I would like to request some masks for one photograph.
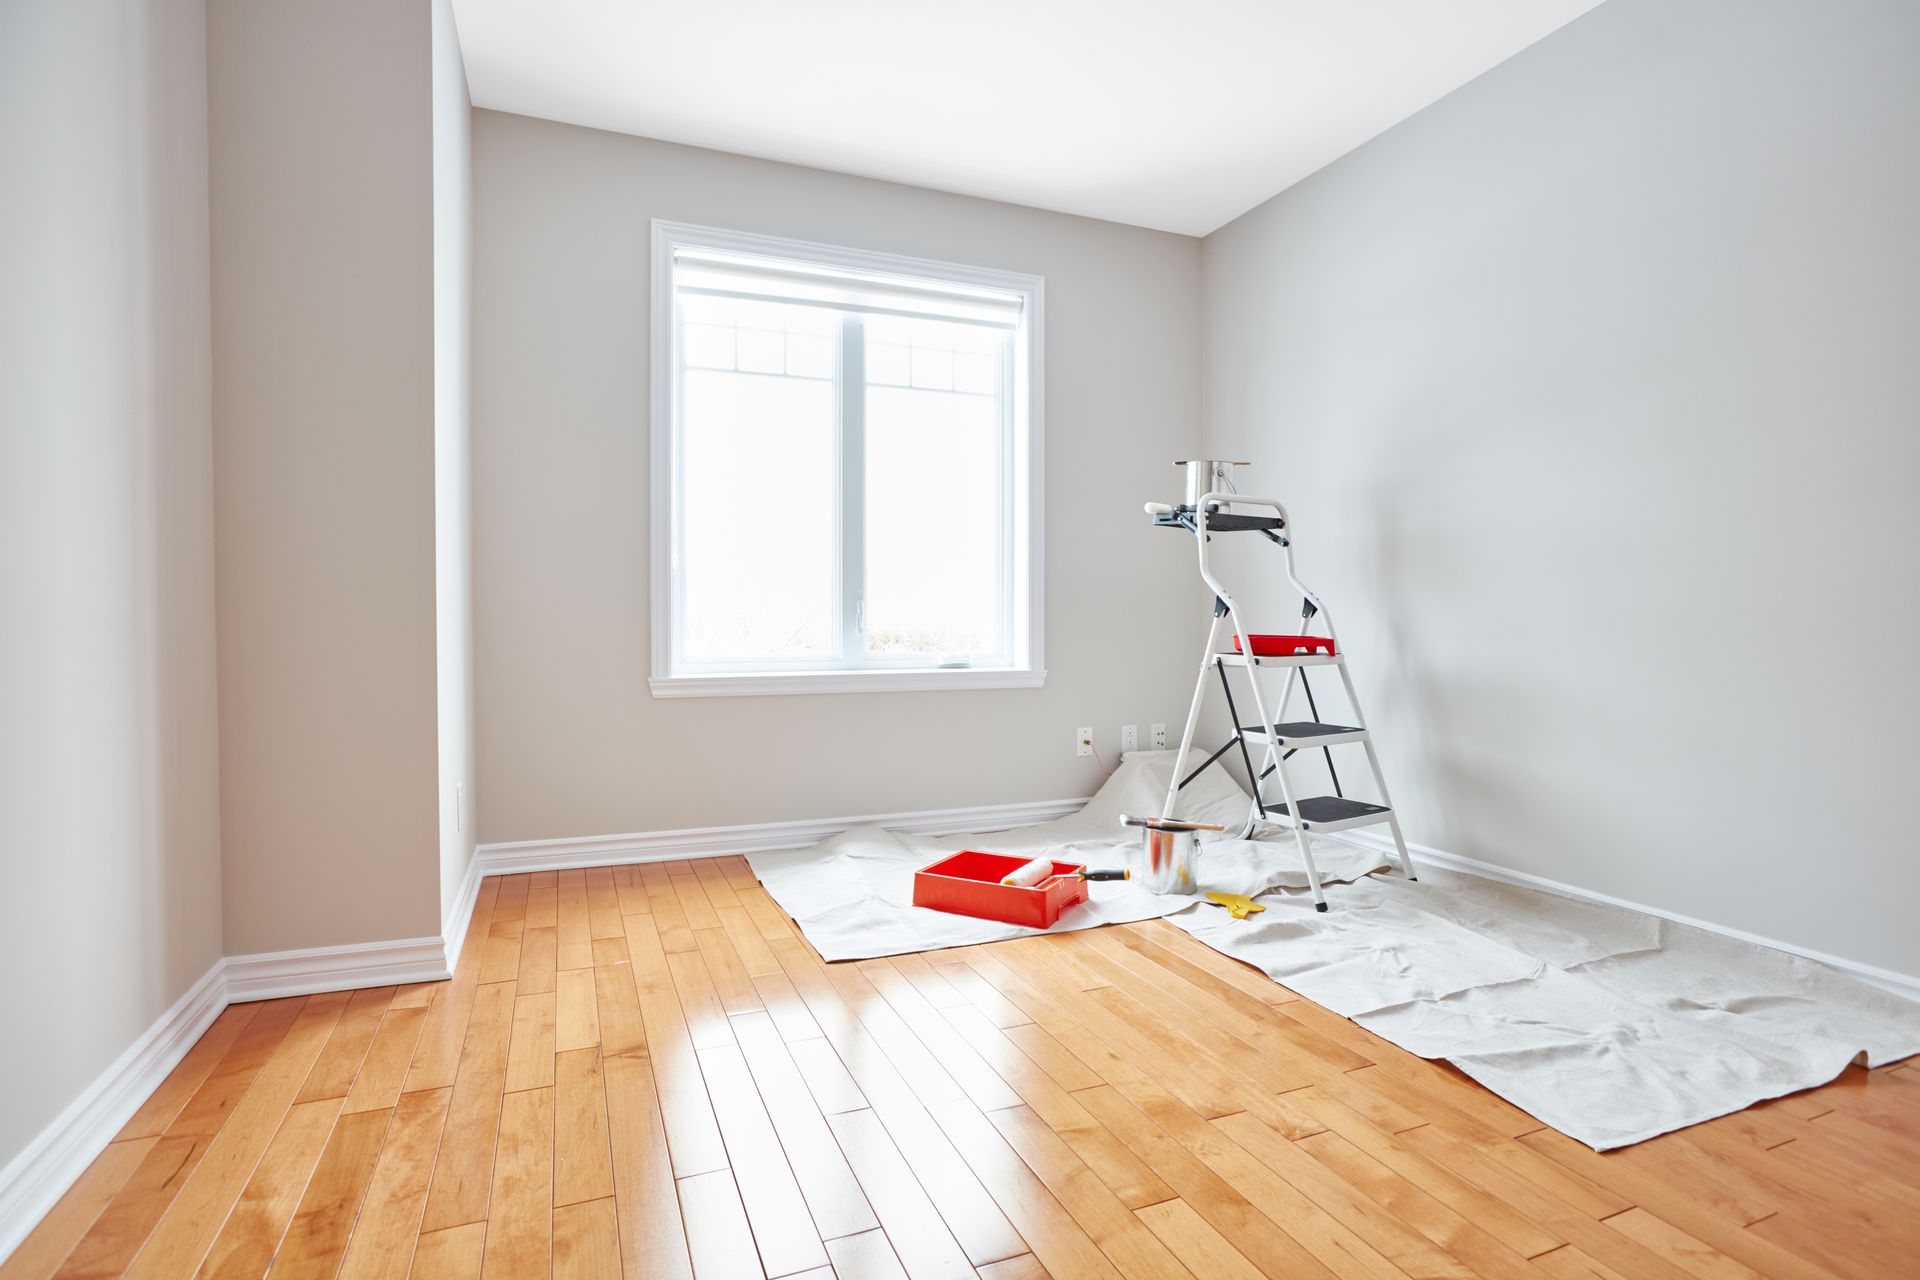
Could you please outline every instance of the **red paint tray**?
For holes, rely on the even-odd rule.
[[[1089,898],[1088,884],[1075,874],[1083,868],[1077,864],[1053,862],[1054,877],[1031,887],[1005,886],[998,881],[1033,859],[1029,857],[963,849],[915,872],[913,902],[916,906],[1036,928],[1050,928],[1068,908]]]

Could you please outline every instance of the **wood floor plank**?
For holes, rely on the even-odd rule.
[[[570,869],[559,872],[557,878],[557,969],[563,971],[592,967],[591,926],[584,870]]]
[[[822,1113],[769,1016],[764,1011],[735,1016],[736,1035],[741,1051],[779,1139],[779,1143],[820,1236],[826,1240],[870,1231],[879,1226]],[[730,1154],[739,1157],[730,1144]]]
[[[763,1006],[778,1026],[784,1039],[793,1042],[819,1037],[824,1034],[782,969],[769,974],[754,974],[753,982]]]
[[[735,1183],[748,1216],[765,1270],[774,1277],[827,1265],[828,1259],[777,1134],[737,1044],[700,1050],[699,1059],[726,1147]]]
[[[995,988],[962,960],[955,959],[944,961],[936,960],[932,966],[948,984],[997,1028],[1002,1029],[1030,1024],[1032,1020],[1020,1007],[1008,1000]]]
[[[734,905],[716,907],[716,914],[721,922],[721,927],[733,945],[745,971],[752,978],[779,972],[778,962],[755,924],[736,898]]]
[[[1693,1204],[1684,1193],[1621,1162],[1608,1160],[1584,1146],[1552,1130],[1544,1129],[1517,1137],[1517,1141],[1597,1183],[1609,1187],[1637,1204],[1657,1205],[1664,1221],[1764,1275],[1785,1280],[1837,1280],[1833,1273],[1817,1262],[1777,1245],[1750,1229],[1733,1225],[1706,1208]]]
[[[523,933],[525,928],[523,919],[495,919],[484,936],[482,954],[483,958],[479,978],[481,983],[490,983],[515,980],[519,967]]]
[[[934,1113],[942,1129],[993,1195],[1031,1252],[1056,1276],[1111,1278],[1121,1275],[1107,1255],[982,1113],[964,1098],[937,1107]],[[981,1266],[980,1274],[987,1275],[993,1266],[1008,1263],[1023,1255],[1017,1254]]]
[[[116,1142],[158,1136],[167,1130],[180,1111],[208,1079],[263,1005],[258,1003],[230,1005],[219,1014],[208,1029],[114,1137]]]
[[[824,1036],[816,1039],[789,1043],[787,1049],[823,1116],[868,1108],[870,1104],[830,1042]]]
[[[308,1102],[324,1099],[341,1099],[346,1097],[395,994],[395,989],[390,986],[369,988],[352,993],[349,1003],[295,1101]]]
[[[721,923],[710,899],[697,875],[670,873],[670,884],[679,902],[688,927],[696,932],[705,929],[721,929]]]
[[[1664,1254],[1689,1274],[1713,1280],[1758,1280],[1759,1273],[1722,1254],[1667,1223],[1646,1210],[1636,1207],[1607,1219],[1609,1226]]]
[[[550,1273],[553,1224],[554,1103],[552,1089],[535,1089],[507,1093],[502,1101],[497,1154],[494,1161],[482,1276],[507,1280]]]
[[[733,1044],[733,1036],[726,1012],[718,996],[712,976],[700,951],[695,951],[666,955],[665,959],[691,1041],[697,1050]]]
[[[692,1274],[684,1225],[679,1209],[668,1143],[650,1064],[644,1054],[603,1059],[602,1067],[608,1117],[611,1156],[621,1234],[621,1257],[627,1280],[689,1280]]]
[[[514,998],[513,983],[491,983],[479,987],[453,1092],[422,1224],[422,1234],[486,1219],[499,1121]]]
[[[1182,1200],[1174,1199],[1135,1209],[1136,1218],[1155,1235],[1170,1254],[1177,1258],[1205,1259],[1203,1275],[1210,1280],[1261,1280],[1262,1273]]]
[[[554,1079],[555,1035],[555,996],[552,990],[532,995],[516,994],[504,1088],[508,1092],[551,1087]]]
[[[590,1047],[557,1054],[554,1061],[555,1101],[554,1202],[556,1206],[610,1198],[614,1191],[602,1058],[597,1048]]]
[[[387,1110],[343,1114],[337,1121],[275,1257],[271,1274],[278,1280],[321,1280],[336,1275],[393,1114]]]
[[[241,1192],[318,1057],[350,998],[346,992],[309,997],[300,1014],[205,1150],[204,1155],[170,1204],[127,1270],[128,1276],[173,1277],[194,1274],[211,1244],[229,1208]]]
[[[594,939],[612,939],[623,935],[622,917],[618,897],[613,887],[611,868],[587,868],[585,875],[590,934]]]
[[[764,1274],[755,1251],[754,1240],[730,1170],[723,1169],[679,1180],[680,1211],[685,1223],[694,1272],[701,1280],[761,1280]]]
[[[1525,1280],[1534,1274],[1525,1256],[1398,1171],[1387,1166],[1340,1134],[1331,1131],[1295,1140],[1292,1145],[1441,1248],[1489,1280]],[[1238,1121],[1243,1130],[1247,1120]]]
[[[196,1274],[234,1280],[266,1274],[340,1113],[342,1100],[339,1096],[292,1105],[219,1230]]]
[[[595,987],[594,972],[591,968],[560,970],[556,980],[556,1013],[555,1052],[562,1053],[590,1047],[598,1048],[601,1043],[598,1014],[598,998]]]
[[[6,1259],[0,1261],[0,1280],[43,1280],[51,1276],[160,1140],[157,1136],[115,1140],[94,1160],[55,1205]]]
[[[652,910],[651,914],[658,941],[665,952],[674,953],[694,950],[697,946],[680,900],[673,887],[669,873],[659,863],[640,867],[642,881]]]
[[[622,915],[649,914],[652,909],[636,866],[628,865],[612,867],[612,876],[619,909]]]
[[[1326,1277],[1327,1271],[1313,1255],[1196,1155],[1109,1085],[1077,1093],[1076,1099],[1125,1145],[1150,1166],[1185,1203],[1264,1272],[1275,1277]],[[1435,1266],[1437,1250],[1415,1249],[1406,1253],[1423,1264],[1422,1275],[1447,1276],[1445,1265]]]
[[[741,960],[730,936],[724,929],[695,930],[696,945],[710,976],[721,1007],[728,1014],[756,1011],[764,1007],[759,993]],[[764,949],[764,942],[756,939]]]
[[[977,1269],[980,1280],[1049,1280],[1049,1272],[1033,1254],[1026,1254],[982,1267]]]
[[[1573,1174],[1561,1182],[1543,1174],[1533,1162],[1553,1163],[1509,1138],[1491,1147],[1477,1146],[1432,1123],[1405,1131],[1398,1138],[1462,1178],[1466,1178],[1540,1224],[1567,1238],[1586,1260],[1628,1276],[1676,1280],[1684,1274],[1668,1260],[1604,1225],[1603,1219],[1630,1206],[1612,1203],[1620,1198],[1610,1193],[1598,1196],[1588,1193],[1589,1182]],[[1524,1161],[1502,1159],[1508,1149],[1530,1158]],[[1563,1251],[1553,1250],[1532,1260],[1552,1256]]]
[[[530,878],[525,920],[528,929],[556,927],[557,923],[557,882],[554,872],[536,873],[547,878],[541,882]]]
[[[411,1267],[434,1161],[437,1156],[453,1090],[445,1088],[400,1095],[351,1233],[339,1273],[341,1280],[403,1280]]]
[[[602,1053],[606,1058],[642,1052],[647,1048],[647,1034],[642,1018],[633,969],[629,963],[596,966],[591,970],[596,996],[595,1023]]]
[[[973,1277],[973,1268],[942,1215],[914,1175],[882,1123],[871,1110],[839,1113],[828,1119],[864,1194],[906,1270],[915,1278]]]
[[[856,968],[954,1080],[980,1109],[989,1111],[1019,1104],[1020,1098],[977,1049],[968,1042],[910,980],[889,962],[883,960],[857,962]],[[989,1044],[1008,1043],[997,1038]]]
[[[1055,1132],[1127,1208],[1134,1209],[1174,1197],[1176,1193],[1037,1064],[971,1006],[946,1012],[948,1017],[971,1032],[969,1038],[1023,1102]]]
[[[817,961],[793,948],[790,940],[771,944],[825,1033],[825,1037],[920,1182],[936,1196],[941,1213],[970,1260],[977,1265],[1024,1251],[1010,1222],[937,1125],[905,1073],[920,1069],[928,1054],[916,1039],[911,1042],[914,1055],[905,1065],[900,1060],[906,1043],[896,1039],[883,1045],[869,1033],[872,1024],[845,1004]],[[878,1002],[878,996],[856,971],[857,991]],[[954,1086],[953,1097],[965,1096]],[[898,1029],[912,1036],[900,1023]]]
[[[621,1273],[617,1213],[614,1199],[605,1198],[562,1205],[554,1207],[551,1270],[552,1280],[619,1280]]]
[[[1005,1108],[988,1114],[990,1122],[1124,1275],[1132,1277],[1187,1276],[1191,1274],[1103,1183],[1041,1119],[1025,1106]]]
[[[1300,1244],[1324,1270],[1337,1275],[1368,1275],[1397,1280],[1399,1269],[1344,1222],[1327,1213],[1307,1195],[1276,1172],[1269,1163],[1250,1154],[1162,1085],[1151,1081],[1127,1081],[1113,1088],[1267,1218]]]
[[[1356,1111],[1312,1088],[1295,1094],[1296,1101],[1330,1129],[1466,1221],[1478,1224],[1523,1257],[1532,1257],[1568,1243],[1562,1236],[1530,1220],[1475,1184],[1426,1159],[1394,1135],[1376,1128]]]
[[[528,926],[522,934],[519,964],[516,976],[516,987],[522,996],[554,992],[558,961],[558,926]]]
[[[727,1167],[728,1160],[672,973],[668,970],[666,953],[655,930],[655,915],[625,917],[629,952],[634,958],[633,970],[648,1049],[676,1176],[686,1177]]]
[[[477,1222],[423,1234],[419,1237],[413,1257],[411,1280],[476,1280],[480,1277],[486,1234],[486,1222]]]
[[[876,1229],[826,1240],[826,1247],[831,1259],[831,1273],[835,1280],[909,1280],[883,1230]]]
[[[387,1110],[396,1104],[416,1053],[421,1033],[431,1009],[412,1007],[388,1010],[382,1020],[345,1100],[343,1111]]]

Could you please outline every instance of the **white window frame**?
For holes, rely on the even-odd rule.
[[[652,221],[650,372],[650,576],[652,659],[649,687],[655,698],[932,690],[1035,688],[1044,685],[1043,404],[1044,277],[1027,274],[656,219]],[[1022,297],[1022,321],[1014,339],[1011,379],[1012,451],[1007,509],[1011,518],[1010,661],[1007,665],[954,668],[880,665],[799,670],[676,671],[674,664],[674,447],[679,365],[673,283],[675,250],[685,247],[793,260],[854,271],[933,279],[1015,293]]]

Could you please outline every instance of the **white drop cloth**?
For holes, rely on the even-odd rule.
[[[1092,901],[1063,915],[1054,932],[1163,916],[1216,950],[1252,964],[1289,988],[1420,1056],[1445,1059],[1542,1122],[1599,1150],[1620,1147],[1830,1080],[1856,1058],[1872,1066],[1920,1053],[1920,1006],[1809,960],[1630,911],[1422,867],[1418,883],[1370,873],[1386,865],[1376,853],[1334,839],[1311,843],[1332,910],[1314,912],[1292,838],[1264,828],[1261,840],[1203,839],[1197,872],[1202,889],[1258,895],[1267,910],[1240,922],[1209,902],[1147,894],[1133,882],[1092,884]],[[1061,849],[1089,866],[1132,865],[1137,843],[1117,825],[1120,812],[1156,813],[1171,772],[1171,752],[1135,752],[1081,812],[1056,822],[997,834],[928,839],[868,827],[847,832],[804,852],[749,855],[758,876],[826,960],[861,958],[998,940],[1038,931],[911,907],[913,870],[964,846],[1014,853]],[[1184,792],[1180,817],[1238,826],[1248,799],[1222,770],[1210,770]]]
[[[876,957],[1008,939],[1044,931],[912,906],[913,872],[962,847],[1034,855],[1058,849],[1060,859],[1094,867],[1137,867],[1138,830],[1120,825],[1121,813],[1158,815],[1171,774],[1173,751],[1137,751],[1130,753],[1084,809],[1054,822],[984,835],[923,837],[870,826],[851,829],[805,851],[749,853],[749,863],[771,895],[797,921],[820,956],[831,961]],[[1229,839],[1202,832],[1196,872],[1202,889],[1251,894],[1274,886],[1306,884],[1298,859],[1275,859],[1272,843]],[[1090,901],[1069,909],[1049,932],[1062,932],[1169,915],[1193,905],[1189,897],[1148,894],[1137,881],[1089,883]],[[1227,773],[1212,768],[1182,792],[1179,818],[1239,827],[1247,817],[1249,799]],[[1358,878],[1383,864],[1378,855],[1351,845],[1318,840],[1313,846],[1323,881]]]
[[[1417,884],[1382,875],[1327,890],[1331,911],[1316,913],[1306,894],[1280,890],[1260,897],[1267,910],[1243,922],[1201,906],[1169,919],[1208,946],[1258,967],[1289,988],[1422,1057],[1443,1058],[1544,1123],[1599,1150],[1623,1146],[1829,1081],[1856,1058],[1874,1066],[1920,1052],[1920,1005],[1800,957],[1627,910],[1425,868]]]

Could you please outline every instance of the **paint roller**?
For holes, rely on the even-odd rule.
[[[1051,857],[1040,857],[1029,861],[1008,874],[999,882],[1003,885],[1017,887],[1033,887],[1056,875]],[[1090,870],[1078,868],[1063,874],[1074,876],[1085,881],[1113,881],[1130,879],[1130,871],[1125,869],[1111,870]]]

